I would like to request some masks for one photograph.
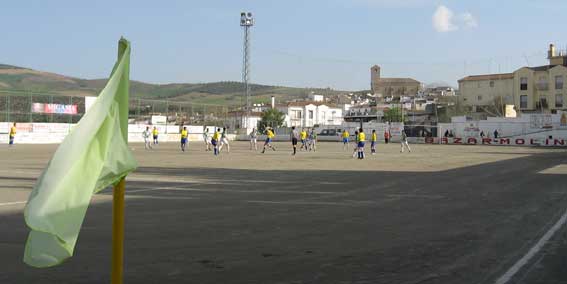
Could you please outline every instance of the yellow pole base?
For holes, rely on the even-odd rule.
[[[112,236],[112,251],[111,284],[123,284],[123,254],[124,232],[124,206],[125,184],[125,179],[123,178],[118,184],[114,186],[113,193],[113,213]]]

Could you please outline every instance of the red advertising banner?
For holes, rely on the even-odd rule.
[[[466,145],[510,145],[523,146],[521,145],[530,146],[551,146],[562,147],[567,146],[567,140],[560,138],[543,138],[539,139],[535,138],[518,137],[508,138],[488,138],[472,137],[462,138],[458,137],[450,138],[445,137],[439,138],[429,137],[425,137],[423,142],[427,144],[443,144]]]
[[[77,105],[55,104],[33,103],[32,106],[32,112],[39,113],[44,113],[65,114],[77,114],[78,110]]]

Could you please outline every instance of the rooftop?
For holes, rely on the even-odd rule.
[[[465,77],[459,80],[458,81],[458,82],[465,81],[474,81],[493,80],[513,79],[514,75],[513,73],[501,73],[499,74],[476,75],[473,75]]]
[[[561,65],[545,65],[541,66],[531,67],[526,67],[534,71],[548,71],[548,70],[557,66],[563,66]]]
[[[378,82],[383,83],[415,83],[419,84],[420,82],[414,79],[410,78],[379,78]]]
[[[338,106],[333,104],[324,102],[316,101],[299,101],[297,102],[290,102],[282,104],[278,104],[275,106],[280,107],[300,106],[312,105],[319,106],[324,105],[328,107],[337,108],[338,108]]]

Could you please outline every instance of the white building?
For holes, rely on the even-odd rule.
[[[322,126],[325,125],[340,125],[343,121],[343,113],[342,108],[321,102],[309,101],[305,101],[301,102],[288,102],[290,103],[275,106],[277,109],[285,114],[285,125],[289,127],[293,126],[300,127],[312,127],[316,125]]]
[[[429,96],[433,96],[437,97],[442,96],[454,96],[456,95],[455,92],[454,88],[453,88],[449,86],[436,86],[438,87],[434,87],[428,88],[423,92]]]
[[[248,123],[246,123],[246,112],[242,111],[233,111],[228,113],[228,120],[229,126],[233,129],[244,128],[244,126],[247,126],[247,133],[251,131],[253,127],[256,128],[258,124],[261,120],[261,116],[262,112],[255,110],[250,112],[250,115],[248,119]]]
[[[323,102],[324,100],[324,96],[322,95],[318,95],[312,92],[312,93],[308,95],[308,99],[315,102]]]

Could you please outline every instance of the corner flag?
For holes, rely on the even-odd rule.
[[[26,224],[31,229],[24,252],[24,262],[33,267],[47,267],[56,265],[72,256],[79,232],[92,195],[109,186],[117,183],[138,166],[127,144],[128,136],[128,108],[129,86],[130,42],[123,38],[119,42],[118,57],[106,86],[99,95],[96,101],[58,148],[34,187],[24,211]]]

